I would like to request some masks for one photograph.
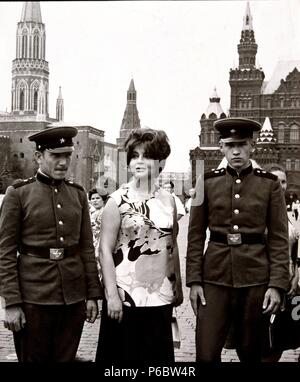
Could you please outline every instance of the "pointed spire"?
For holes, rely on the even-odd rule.
[[[269,117],[266,117],[262,129],[261,129],[259,137],[257,139],[257,144],[274,144],[276,143],[276,139],[274,138],[274,134]]]
[[[64,101],[62,95],[61,86],[59,86],[59,92],[58,97],[56,101],[56,120],[59,121],[63,121],[64,119]]]
[[[62,95],[61,86],[59,86],[59,94],[57,99],[62,99]]]
[[[23,5],[22,13],[21,18],[21,22],[29,22],[42,23],[42,19],[41,15],[40,4],[39,2],[25,2]]]
[[[209,118],[211,114],[215,114],[216,116],[216,118],[221,118],[219,117],[223,114],[225,118],[225,114],[220,103],[220,98],[217,93],[216,86],[210,98],[209,99],[210,102],[205,112],[205,115],[207,119]]]
[[[239,60],[239,69],[246,69],[255,68],[256,55],[257,51],[257,45],[255,41],[255,36],[252,24],[252,16],[250,10],[249,2],[247,2],[246,11],[245,15],[243,19],[243,29],[242,29],[240,42],[238,46]]]
[[[135,92],[136,90],[135,89],[134,82],[133,78],[132,78],[130,83],[128,91],[131,92]]]
[[[130,132],[135,129],[141,128],[140,123],[136,102],[136,92],[133,79],[131,79],[128,91],[127,92],[127,102],[126,107],[122,121],[120,131],[120,136],[117,140],[117,144],[120,148]]]
[[[247,1],[246,10],[245,15],[243,19],[243,30],[253,30],[252,21],[252,14],[251,16],[249,1]]]
[[[220,102],[220,98],[217,93],[216,88],[215,86],[212,94],[210,98],[209,97],[210,102]]]

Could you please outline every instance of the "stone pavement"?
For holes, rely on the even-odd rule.
[[[188,216],[184,216],[179,223],[180,227],[178,244],[181,256],[181,272],[183,277],[184,297],[184,302],[181,306],[177,308],[177,315],[181,332],[181,345],[180,349],[175,349],[175,357],[177,362],[195,362],[195,318],[189,303],[189,289],[185,287],[185,262]],[[94,361],[98,338],[100,319],[97,319],[94,324],[85,324],[78,352],[78,360],[83,361],[90,362]],[[3,327],[2,323],[0,323],[0,362],[16,362],[11,333]],[[280,362],[297,362],[300,348],[296,350],[291,350],[284,352]],[[234,350],[226,350],[224,349],[222,353],[222,362],[238,362],[237,356]],[[0,308],[0,320],[3,313]],[[300,223],[298,220],[297,224],[300,231]]]

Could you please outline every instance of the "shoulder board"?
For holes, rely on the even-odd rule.
[[[36,181],[36,177],[31,177],[31,178],[20,180],[14,184],[12,185],[15,189],[23,186],[27,185]]]
[[[207,179],[208,179],[221,176],[226,174],[226,172],[225,168],[221,168],[219,169],[214,169],[205,173],[204,176],[205,181]]]
[[[274,180],[274,181],[278,179],[277,176],[271,173],[261,169],[256,169],[258,168],[254,169],[254,173],[257,177],[258,176]]]
[[[70,186],[77,188],[83,191],[84,191],[84,190],[83,186],[80,185],[74,182],[69,180],[65,180],[65,183]]]

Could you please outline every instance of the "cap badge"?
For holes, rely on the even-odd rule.
[[[64,143],[65,141],[64,137],[63,139],[62,137],[60,140],[60,143]]]
[[[230,132],[230,133],[234,134],[232,133],[236,133],[236,130],[235,129],[231,129]]]

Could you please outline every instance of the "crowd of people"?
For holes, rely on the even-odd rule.
[[[196,362],[217,363],[221,362],[221,352],[228,341],[235,348],[241,362],[278,362],[284,350],[300,347],[300,321],[291,320],[292,299],[299,294],[299,235],[288,215],[284,194],[287,188],[285,169],[275,163],[264,169],[254,165],[250,158],[255,149],[253,133],[262,129],[258,122],[243,118],[225,118],[215,122],[214,126],[220,137],[219,142],[225,165],[200,175],[194,188],[190,189],[185,202],[174,193],[174,184],[171,180],[160,184],[158,180],[172,149],[165,131],[146,128],[131,131],[125,142],[129,181],[110,194],[96,187],[88,191],[66,178],[71,159],[77,129],[67,125],[50,126],[30,136],[29,140],[36,144],[35,158],[39,166],[36,177],[16,182],[7,189],[0,211],[0,293],[5,309],[4,327],[12,331],[17,357],[20,362],[69,362],[75,359],[85,320],[92,323],[99,317],[99,305],[102,311],[95,363],[149,362],[175,362],[172,332],[173,310],[183,302],[181,274],[186,271],[186,285],[190,290],[190,300],[196,323]],[[177,241],[178,221],[188,213],[189,219],[185,270],[180,270],[179,254]],[[295,221],[299,216],[294,212]]]

